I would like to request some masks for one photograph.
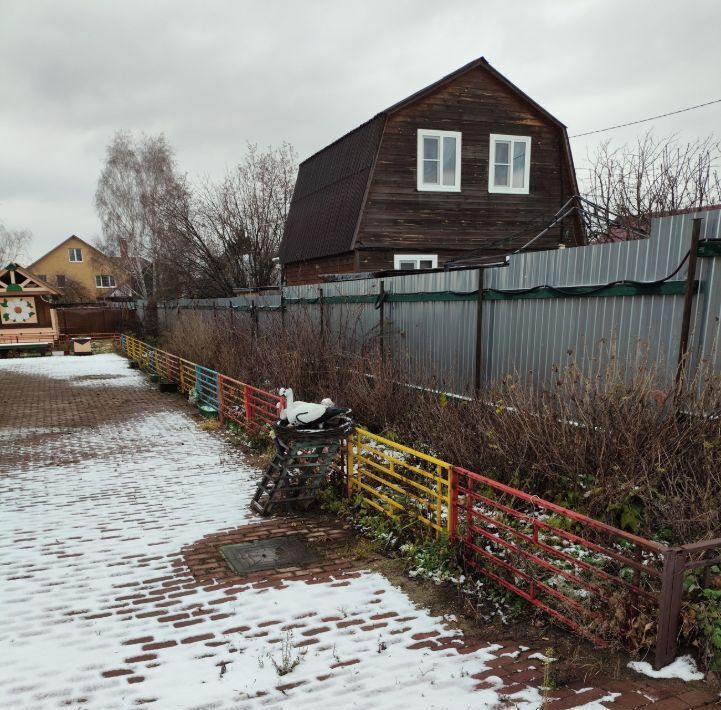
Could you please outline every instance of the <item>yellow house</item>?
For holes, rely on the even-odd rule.
[[[56,287],[70,301],[85,301],[102,300],[117,288],[126,284],[129,280],[128,274],[118,265],[118,259],[106,255],[76,235],[71,235],[28,267],[41,280]]]

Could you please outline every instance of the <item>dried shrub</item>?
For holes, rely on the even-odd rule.
[[[632,364],[615,359],[612,345],[603,344],[604,354],[590,367],[571,363],[551,374],[551,383],[543,385],[510,375],[486,388],[470,401],[438,394],[430,377],[423,383],[414,372],[414,388],[402,383],[410,381],[408,358],[381,358],[378,332],[363,333],[361,311],[348,308],[343,321],[321,330],[316,312],[296,306],[285,313],[263,314],[260,329],[249,312],[179,310],[168,322],[162,343],[169,351],[265,389],[292,385],[299,399],[318,400],[326,396],[353,408],[357,420],[368,428],[459,465],[516,486],[626,530],[669,543],[685,543],[721,534],[721,379],[701,366],[694,380],[675,392],[660,386],[655,371],[640,358]]]

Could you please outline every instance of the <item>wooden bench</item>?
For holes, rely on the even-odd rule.
[[[15,343],[0,343],[0,358],[7,358],[11,352],[15,353],[24,352],[37,352],[41,355],[51,355],[53,344],[52,342],[17,342]]]

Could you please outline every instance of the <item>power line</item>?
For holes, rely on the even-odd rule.
[[[717,99],[712,101],[663,114],[639,120],[587,132],[570,136],[572,138],[581,137],[608,131],[620,128],[634,125],[681,113],[690,111],[714,104],[721,103],[721,99]]]

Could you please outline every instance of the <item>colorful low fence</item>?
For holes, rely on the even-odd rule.
[[[462,468],[454,467],[454,505],[456,509],[454,536],[464,548],[468,565],[552,616],[583,636],[602,646],[627,634],[640,619],[654,629],[657,622],[666,546],[631,534]]]
[[[437,539],[448,530],[448,518],[451,507],[451,465],[438,459],[359,428],[348,438],[347,455],[347,484],[349,494],[358,494],[371,506],[391,517],[406,516],[418,521],[427,528],[433,530]]]
[[[629,636],[645,647],[655,646],[654,667],[659,668],[674,659],[685,574],[703,568],[707,577],[712,565],[721,563],[721,538],[673,548],[642,538],[519,490],[357,427],[346,443],[346,479],[348,495],[360,496],[368,505],[390,517],[403,520],[440,540],[446,535],[458,548],[468,569],[474,570],[537,607],[600,647]],[[153,347],[130,336],[121,336],[121,349],[142,368],[178,385],[183,394],[195,389],[198,401],[216,410],[221,422],[233,422],[254,431],[277,420],[281,397]]]
[[[278,407],[282,400],[280,396],[254,387],[220,374],[214,370],[179,357],[128,335],[121,335],[120,346],[123,353],[150,374],[157,375],[164,381],[177,384],[181,393],[188,394],[191,389],[195,391],[198,402],[216,411],[222,422],[234,422],[251,430],[256,430],[277,420],[278,416]]]

